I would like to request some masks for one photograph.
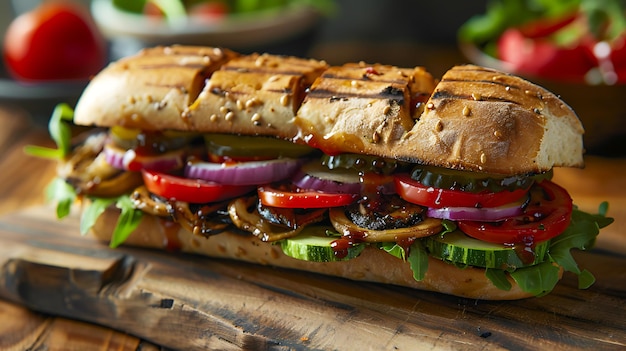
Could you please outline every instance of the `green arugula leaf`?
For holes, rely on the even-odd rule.
[[[109,245],[111,248],[115,248],[122,244],[139,225],[141,221],[143,213],[141,210],[135,208],[129,196],[127,195],[121,195],[116,202],[116,207],[120,209],[121,213],[115,228]]]
[[[540,264],[530,267],[522,269],[518,269],[509,273],[523,291],[531,293],[536,296],[542,296],[552,291],[558,282],[560,268],[547,261]]]
[[[605,202],[599,206],[598,214],[591,214],[578,210],[576,207],[572,213],[572,219],[570,225],[565,232],[552,240],[549,250],[549,256],[551,261],[555,262],[566,271],[571,272],[578,275],[579,281],[578,285],[588,287],[595,282],[595,277],[589,272],[585,270],[581,271],[570,252],[574,248],[582,250],[590,249],[594,246],[596,238],[599,233],[601,228],[605,227],[613,222],[613,218],[604,216],[608,210],[608,204]]]
[[[81,216],[80,223],[80,231],[81,235],[85,235],[91,228],[95,223],[98,218],[106,209],[108,207],[118,200],[115,198],[90,198],[91,202],[90,205],[83,209]]]
[[[410,247],[409,254],[407,260],[409,263],[410,267],[413,272],[413,276],[416,281],[420,281],[424,279],[425,274],[428,268],[428,253],[425,249],[420,241],[416,240]]]
[[[456,223],[452,221],[448,220],[443,220],[442,223],[442,225],[444,229],[441,233],[437,234],[442,236],[448,233],[452,233],[452,232],[456,231],[457,227]]]
[[[594,284],[596,280],[592,273],[585,269],[585,270],[580,271],[582,272],[578,275],[578,288],[581,289],[586,289],[593,285]]]
[[[578,288],[583,289],[589,288],[596,280],[591,272],[579,268],[571,253],[571,249],[586,250],[592,248],[600,229],[612,223],[614,219],[605,216],[608,210],[608,205],[605,201],[599,207],[598,214],[590,214],[574,208],[570,225],[563,233],[552,240],[549,250],[549,260],[541,264],[516,270],[510,274],[521,288],[538,296],[545,295],[555,287],[558,281],[558,267],[552,264],[555,263],[562,267],[565,271],[575,273],[578,277]]]
[[[404,261],[406,261],[406,253],[403,247],[394,242],[385,242],[380,244],[380,248],[387,252],[388,253]]]
[[[85,208],[81,215],[80,226],[81,235],[85,235],[95,223],[98,218],[107,208],[113,204],[122,211],[121,212],[113,232],[110,243],[110,248],[115,248],[122,244],[138,226],[143,216],[143,212],[135,208],[128,194],[113,198],[90,198],[91,202],[89,206]]]
[[[73,187],[60,178],[55,178],[47,187],[45,191],[46,201],[56,203],[56,214],[59,219],[66,217],[70,213],[71,207],[75,200],[77,196],[75,191]]]
[[[487,268],[485,274],[488,279],[498,288],[502,290],[508,291],[513,287],[507,278],[506,272],[504,270],[500,269]]]
[[[24,148],[24,152],[32,156],[40,157],[44,158],[61,159],[68,155],[71,150],[71,143],[72,133],[70,124],[73,120],[74,113],[71,107],[64,103],[56,105],[48,124],[49,134],[57,146],[57,149],[48,148],[34,145],[29,145]]]
[[[570,225],[563,233],[552,240],[549,249],[548,260],[536,265],[509,271],[498,269],[486,269],[485,275],[497,288],[508,291],[513,287],[506,277],[508,272],[522,290],[538,296],[544,295],[553,290],[559,280],[560,265],[566,271],[572,272],[578,275],[578,287],[582,289],[588,288],[595,282],[595,278],[589,271],[580,269],[570,253],[571,249],[587,250],[593,246],[600,229],[607,226],[613,222],[612,218],[606,216],[609,205],[605,202],[599,205],[598,214],[589,214],[574,208]],[[411,246],[408,258],[404,249],[396,243],[380,243],[379,247],[394,256],[409,262],[415,279],[419,281],[423,278],[428,266],[428,253],[419,240]],[[435,235],[443,235],[456,230],[456,224],[451,221],[443,220],[444,231]],[[466,268],[459,265],[458,268]]]

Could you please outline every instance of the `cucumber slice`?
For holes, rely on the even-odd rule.
[[[326,234],[327,230],[335,231],[331,227],[315,226],[307,226],[303,231],[296,236],[288,239],[281,240],[280,244],[282,250],[286,255],[297,259],[316,262],[321,262],[344,261],[357,257],[365,247],[364,243],[348,245],[345,249],[337,249],[332,246],[333,242],[341,243],[342,237],[330,236]]]
[[[426,186],[438,188],[461,190],[471,192],[480,192],[486,190],[493,192],[497,192],[505,190],[515,190],[521,188],[525,189],[529,187],[536,181],[552,178],[552,171],[538,174],[527,174],[508,176],[504,176],[496,174],[463,171],[432,166],[419,165],[415,167],[411,173],[411,178]]]
[[[430,255],[455,264],[488,268],[508,269],[512,269],[535,265],[544,261],[546,257],[550,242],[546,241],[539,243],[532,247],[522,245],[513,247],[499,244],[485,242],[472,238],[457,230],[453,232],[443,235],[434,235],[423,239],[424,246],[428,250]]]

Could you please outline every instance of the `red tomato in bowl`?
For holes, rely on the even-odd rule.
[[[210,2],[205,2],[192,6],[189,10],[189,16],[195,19],[210,22],[222,19],[228,15],[229,11],[228,7],[226,3],[221,1],[208,1]]]
[[[520,74],[526,74],[538,77],[575,82],[583,82],[587,72],[598,65],[587,45],[583,43],[569,47],[560,47],[553,43],[547,38],[530,38],[525,36],[521,30],[513,28],[505,31],[498,40],[498,57],[506,63],[511,71]]]
[[[47,1],[29,12],[23,14],[14,19],[7,29],[4,40],[4,60],[10,72],[16,79],[27,80],[68,80],[86,79],[98,72],[105,65],[107,55],[106,42],[102,37],[87,11],[78,5],[67,2]]]

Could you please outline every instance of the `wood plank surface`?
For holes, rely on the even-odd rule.
[[[143,350],[158,350],[160,347],[125,333],[101,326],[34,311],[24,306],[0,299],[0,350],[18,351],[23,350],[116,350],[120,351]],[[44,203],[44,189],[54,174],[55,162],[25,156],[23,149],[25,145],[34,145],[51,146],[52,144],[44,125],[33,120],[29,114],[13,106],[1,105],[0,113],[0,170],[0,214],[7,214],[22,208]],[[0,248],[4,245],[4,237],[0,232]]]
[[[546,297],[509,302],[478,301],[396,287],[354,282],[317,275],[186,255],[128,248],[112,250],[89,237],[78,237],[77,217],[58,222],[47,207],[35,207],[0,218],[0,236],[4,239],[0,254],[0,297],[23,305],[33,310],[102,325],[169,348],[239,350],[293,350],[363,349],[382,350],[442,349],[498,349],[609,350],[626,346],[626,254],[601,244],[597,250],[576,254],[580,262],[597,276],[597,283],[588,290],[577,290],[575,277],[566,276],[554,292]]]
[[[22,148],[27,144],[50,145],[49,137],[41,126],[34,128],[26,115],[18,110],[0,109],[0,212],[0,350],[105,350],[210,349],[326,350],[331,349],[404,350],[426,349],[453,350],[495,349],[614,350],[626,347],[626,292],[626,159],[588,156],[586,169],[555,169],[555,181],[568,189],[577,205],[586,211],[594,211],[600,202],[607,200],[616,223],[602,231],[596,250],[575,255],[582,264],[596,275],[597,283],[588,290],[577,290],[575,278],[568,275],[554,292],[547,297],[510,302],[490,302],[470,300],[401,288],[344,281],[340,279],[219,260],[126,248],[111,250],[87,237],[80,237],[75,217],[60,222],[55,219],[51,208],[43,206],[43,189],[54,174],[54,162],[25,157]]]

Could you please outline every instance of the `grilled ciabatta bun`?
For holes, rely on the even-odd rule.
[[[529,179],[556,166],[583,167],[583,127],[573,110],[552,93],[523,79],[494,70],[472,65],[454,66],[438,81],[422,67],[404,68],[380,64],[353,63],[331,67],[323,61],[265,54],[242,55],[225,49],[173,46],[145,49],[136,55],[112,63],[92,80],[76,106],[74,124],[107,127],[119,126],[157,132],[168,130],[273,137],[311,146],[332,155],[347,153],[378,156],[411,163],[456,169]],[[511,290],[500,290],[486,277],[484,268],[461,268],[430,257],[424,280],[415,281],[409,263],[388,254],[374,245],[365,247],[358,257],[342,262],[312,262],[291,258],[282,252],[279,245],[268,243],[252,234],[241,234],[229,209],[230,227],[218,234],[195,234],[200,219],[190,224],[177,220],[174,196],[163,195],[158,201],[165,213],[144,212],[138,228],[126,239],[125,244],[162,249],[174,248],[187,252],[344,277],[349,279],[399,285],[471,298],[506,300],[533,296],[521,289],[508,274]],[[120,210],[110,205],[90,229],[101,240],[111,240]],[[421,208],[404,211],[421,215]],[[437,229],[428,235],[442,232],[440,219]],[[413,224],[401,224],[401,228],[414,228]],[[409,239],[416,240],[415,232],[411,230]],[[143,186],[140,180],[132,189]],[[92,200],[84,196],[85,205]],[[252,212],[259,208],[250,205]]]
[[[225,49],[176,46],[146,49],[139,54],[113,63],[94,78],[80,99],[75,112],[75,124],[111,127],[117,125],[148,130],[181,130],[202,132],[273,136],[308,143],[330,153],[348,152],[368,154],[451,168],[506,174],[517,174],[548,171],[555,166],[583,166],[582,125],[573,110],[552,93],[521,78],[486,68],[469,65],[453,67],[438,83],[421,67],[407,69],[383,65],[362,63],[331,67],[322,61],[262,54],[242,56]]]

